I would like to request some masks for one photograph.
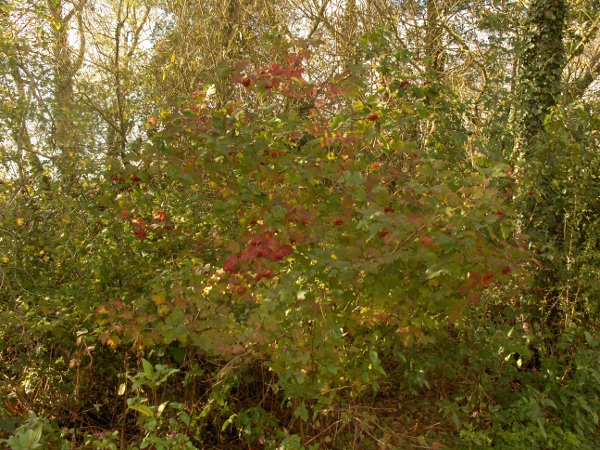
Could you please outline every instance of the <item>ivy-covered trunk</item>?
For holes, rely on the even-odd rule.
[[[556,137],[546,129],[548,115],[559,102],[562,93],[561,76],[566,63],[565,50],[563,41],[567,9],[566,0],[533,0],[527,12],[526,27],[521,56],[521,68],[518,80],[518,91],[521,109],[514,156],[515,170],[517,174],[519,190],[515,197],[521,220],[521,228],[531,239],[531,246],[541,264],[535,273],[533,286],[527,304],[524,324],[527,330],[528,321],[539,319],[547,331],[558,334],[564,325],[564,308],[561,293],[564,282],[568,282],[564,276],[568,254],[564,243],[568,241],[566,219],[572,198],[569,193],[559,192],[556,187],[562,183],[565,160],[557,152]]]
[[[523,48],[521,70],[519,80],[519,88],[522,105],[521,126],[519,131],[522,145],[519,157],[526,160],[530,151],[530,147],[534,144],[539,133],[543,131],[544,120],[551,108],[558,103],[562,91],[561,76],[566,63],[565,50],[563,41],[565,24],[567,13],[567,5],[565,0],[533,0],[529,8],[526,27],[526,33]]]

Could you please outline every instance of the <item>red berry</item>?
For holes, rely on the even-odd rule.
[[[507,275],[511,273],[511,269],[508,267],[504,267],[506,268],[503,268],[501,272],[503,275]]]
[[[242,79],[241,83],[244,87],[248,87],[250,86],[252,82],[251,79],[247,78],[243,78],[245,79]]]
[[[499,217],[503,215],[503,212],[501,210],[497,210],[495,214]]]
[[[385,213],[389,213],[394,212],[393,208],[389,207],[385,207],[384,210]]]
[[[379,117],[380,116],[376,114],[373,114],[369,115],[367,119],[370,121],[376,121]]]
[[[333,222],[335,226],[341,226],[343,224],[343,220],[342,219],[338,219]]]

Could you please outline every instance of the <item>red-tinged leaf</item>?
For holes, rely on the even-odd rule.
[[[237,72],[241,72],[245,70],[250,65],[250,61],[246,59],[244,59],[235,63],[234,68],[235,71]]]
[[[247,262],[257,257],[261,257],[261,251],[258,246],[253,246],[249,248],[249,249],[242,253],[238,260],[241,262]]]
[[[484,275],[482,279],[481,284],[482,286],[486,286],[490,284],[493,281],[494,275],[490,273]]]
[[[469,291],[468,296],[469,300],[474,304],[477,304],[479,300],[480,296],[478,292],[474,291],[470,290],[472,291]]]
[[[425,219],[423,215],[419,214],[415,214],[413,213],[408,216],[407,221],[416,227],[420,227],[423,223],[424,219]]]
[[[119,317],[122,319],[128,320],[132,318],[133,316],[133,312],[131,311],[124,311],[123,313],[119,314]]]
[[[117,300],[118,301],[113,301],[112,304],[117,307],[119,308],[123,308],[124,306],[124,305],[121,301]]]
[[[261,247],[259,251],[259,256],[261,256],[271,261],[272,261],[276,260],[275,253],[272,248],[268,247]]]
[[[238,262],[238,258],[236,255],[232,255],[228,257],[224,263],[223,268],[226,272],[233,273],[235,273],[236,269],[236,266]]]
[[[432,244],[432,238],[430,235],[426,235],[419,239],[419,242],[423,245],[427,246],[431,246]]]
[[[471,273],[469,276],[469,278],[473,280],[470,286],[472,289],[481,283],[482,276],[480,273],[476,272],[475,273]]]
[[[133,234],[142,242],[144,242],[147,236],[147,234],[145,230],[140,228],[138,228],[134,230]]]
[[[292,251],[292,248],[288,245],[284,245],[279,249],[278,253],[283,255],[285,257],[291,255]]]

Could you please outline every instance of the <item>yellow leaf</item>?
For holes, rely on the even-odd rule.
[[[157,306],[162,304],[166,302],[166,292],[162,291],[164,292],[160,292],[151,296],[152,300]]]
[[[113,351],[118,345],[112,338],[108,338],[107,343]]]

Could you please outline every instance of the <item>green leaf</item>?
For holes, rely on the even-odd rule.
[[[296,409],[295,414],[296,416],[301,418],[304,422],[308,422],[308,409],[307,409],[304,401],[302,401],[299,407]]]
[[[138,404],[136,405],[129,405],[129,409],[131,409],[139,412],[149,417],[153,417],[153,412],[151,408],[146,405]]]
[[[155,378],[155,371],[151,363],[144,359],[142,359],[142,361],[145,377],[153,381]]]
[[[222,432],[226,430],[228,426],[232,424],[234,420],[237,415],[236,414],[232,414],[223,424],[221,430]]]
[[[181,412],[179,417],[186,426],[189,426],[191,420],[189,415],[185,412]]]
[[[345,171],[342,175],[339,181],[351,187],[357,186],[363,183],[363,177],[361,173],[357,171]]]
[[[542,433],[545,439],[546,437],[547,439],[547,435],[545,430],[544,421],[542,417],[539,417],[537,420],[537,422]]]
[[[586,340],[588,344],[591,348],[595,348],[598,346],[599,342],[599,341],[594,338],[588,331],[586,331],[584,332]]]

